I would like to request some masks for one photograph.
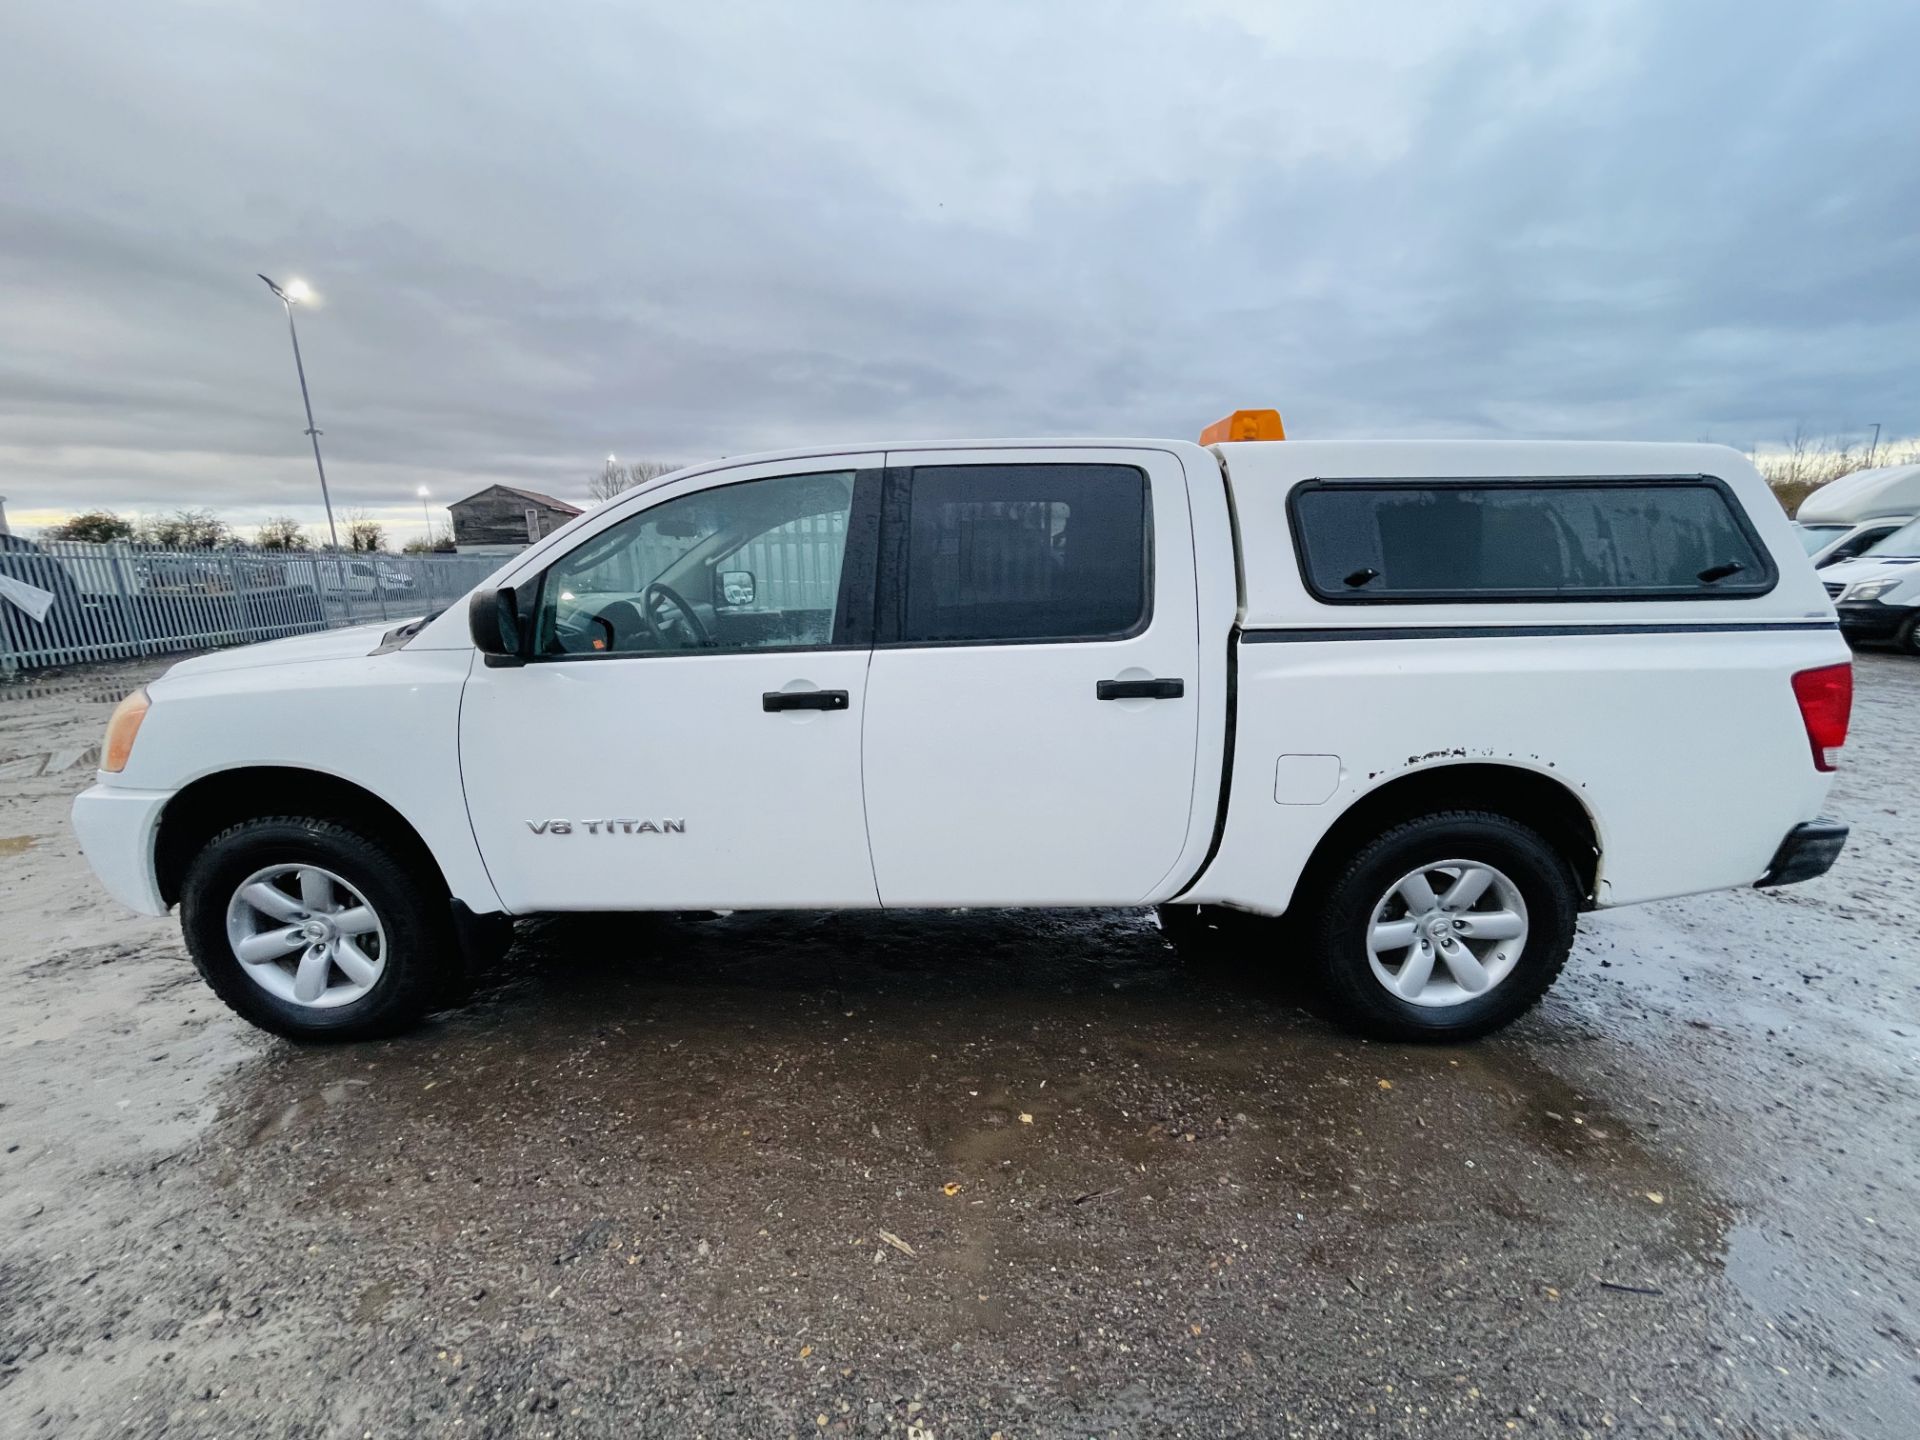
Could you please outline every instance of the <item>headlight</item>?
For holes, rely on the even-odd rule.
[[[143,687],[129,694],[116,707],[109,720],[102,748],[101,770],[110,773],[120,773],[127,763],[139,729],[150,706],[147,690]]]
[[[1900,585],[1903,580],[1896,578],[1858,582],[1847,588],[1839,598],[1843,601],[1868,601],[1877,599],[1884,594]]]

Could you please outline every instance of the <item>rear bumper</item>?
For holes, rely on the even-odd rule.
[[[1875,600],[1837,605],[1836,609],[1842,633],[1846,638],[1872,641],[1893,639],[1905,621],[1916,612],[1912,606],[1888,605]]]
[[[169,907],[161,897],[154,869],[154,844],[160,815],[174,792],[129,789],[97,784],[76,797],[70,817],[83,852],[96,875],[112,898],[142,914],[165,915]]]
[[[1847,839],[1850,827],[1838,821],[1822,819],[1795,826],[1781,843],[1763,876],[1755,884],[1755,888],[1767,888],[1804,881],[1826,873],[1836,861]]]

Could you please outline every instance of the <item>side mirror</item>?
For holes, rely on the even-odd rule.
[[[719,592],[718,605],[725,607],[741,607],[753,605],[756,595],[756,580],[753,572],[746,570],[718,572],[717,579]]]
[[[522,633],[515,590],[510,586],[497,589],[483,589],[474,593],[469,602],[469,629],[474,645],[485,656],[487,665],[518,664],[524,661]]]

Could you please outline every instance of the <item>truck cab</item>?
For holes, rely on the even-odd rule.
[[[1825,870],[1845,833],[1818,814],[1844,735],[1851,676],[1831,605],[1786,520],[1744,458],[1716,446],[1281,440],[1274,412],[1239,412],[1195,442],[1143,439],[998,440],[795,450],[688,469],[617,496],[518,554],[458,607],[388,631],[344,630],[185,661],[129,700],[110,726],[99,781],[74,806],[85,853],[115,896],[153,914],[179,903],[190,952],[213,988],[246,1017],[284,1034],[347,1038],[399,1029],[450,994],[466,956],[518,916],[560,911],[1154,906],[1178,943],[1219,944],[1221,916],[1290,917],[1300,941],[1256,944],[1248,964],[1311,966],[1357,1028],[1403,1038],[1464,1038],[1505,1024],[1539,998],[1565,961],[1580,910],[1727,886],[1781,883]]]

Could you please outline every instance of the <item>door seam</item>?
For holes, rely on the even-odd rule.
[[[885,902],[878,885],[877,859],[874,852],[870,816],[867,797],[866,752],[866,721],[872,683],[871,671],[875,650],[870,647],[867,653],[867,667],[862,686],[860,724],[858,740],[858,772],[864,837],[869,858],[870,878],[877,906],[884,909]]]

